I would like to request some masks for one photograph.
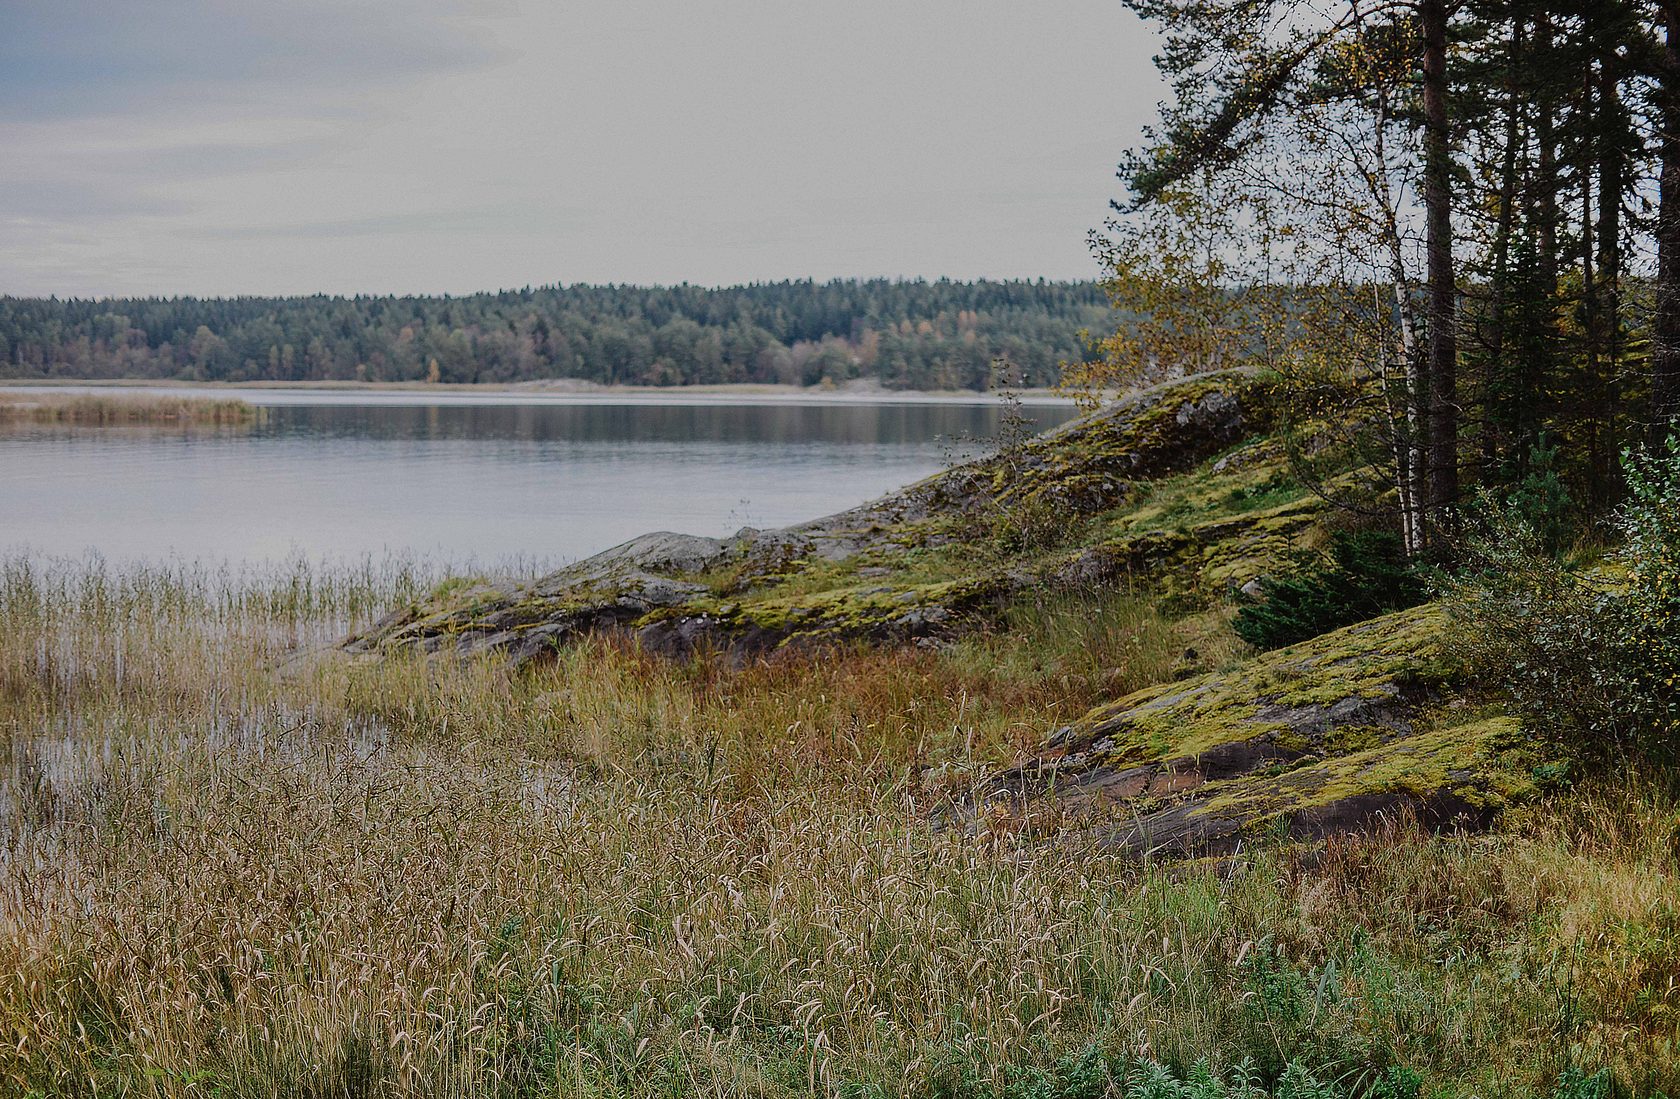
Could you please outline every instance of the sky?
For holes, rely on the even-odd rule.
[[[0,293],[33,296],[452,293],[573,282],[729,284],[802,277],[1094,277],[1087,239],[1120,191],[1114,167],[1162,98],[1147,31],[1113,0],[151,0],[0,0]]]

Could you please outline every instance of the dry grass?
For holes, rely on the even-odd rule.
[[[260,422],[267,410],[238,399],[193,398],[163,395],[116,395],[33,392],[25,394],[0,390],[0,423],[72,424],[82,426],[147,425],[212,426],[242,426]]]
[[[1210,653],[1218,619],[1167,624],[1134,597],[1021,609],[1010,630],[945,651],[843,652],[732,669],[717,661],[676,666],[600,641],[518,675],[493,662],[289,660],[438,579],[402,565],[243,576],[184,567],[127,572],[13,559],[0,576],[0,1093],[47,1096],[1031,1095],[1020,1072],[1094,1047],[1178,1064],[1251,1058],[1264,1076],[1293,1058],[1354,1093],[1388,1064],[1407,1064],[1444,1091],[1510,1096],[1546,1088],[1565,1063],[1611,1067],[1631,1086],[1676,1088],[1675,795],[1632,779],[1538,809],[1500,837],[1425,839],[1405,829],[1315,855],[1264,851],[1221,865],[1136,866],[1075,837],[938,831],[924,814],[980,763],[1009,759],[1067,710],[1166,673],[1187,643]]]

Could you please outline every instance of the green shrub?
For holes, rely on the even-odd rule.
[[[1236,633],[1245,641],[1264,651],[1310,639],[1327,631],[1417,604],[1426,591],[1395,536],[1384,532],[1362,531],[1333,534],[1325,553],[1298,559],[1294,571],[1282,578],[1262,578],[1259,595],[1241,607],[1233,623]]]
[[[1531,734],[1562,744],[1622,744],[1631,738],[1639,722],[1634,713],[1634,689],[1626,670],[1634,655],[1628,648],[1617,602],[1604,579],[1580,572],[1547,554],[1537,534],[1507,506],[1484,497],[1473,525],[1467,531],[1461,556],[1462,568],[1442,590],[1450,624],[1447,640],[1448,654],[1474,674],[1500,688]]]
[[[1361,1089],[1346,1082],[1324,1080],[1297,1061],[1286,1062],[1271,1081],[1249,1062],[1238,1062],[1219,1073],[1205,1058],[1179,1070],[1152,1059],[1110,1055],[1095,1045],[1080,1053],[1062,1057],[1047,1069],[1014,1069],[1002,1088],[995,1088],[979,1075],[975,1066],[953,1063],[933,1087],[915,1091],[932,1099],[1418,1099],[1422,1081],[1416,1073],[1406,1068],[1390,1068],[1369,1087]],[[836,1092],[844,1099],[884,1099],[891,1094],[906,1094],[878,1084],[841,1083]],[[1599,1097],[1569,1093],[1564,1099],[1604,1099]]]
[[[1369,1099],[1418,1099],[1423,1087],[1423,1077],[1414,1070],[1403,1066],[1389,1066],[1374,1083],[1369,1093]]]
[[[1618,559],[1628,570],[1629,585],[1622,601],[1627,632],[1626,646],[1637,656],[1632,665],[1641,711],[1647,715],[1646,732],[1668,749],[1667,740],[1680,725],[1680,603],[1680,435],[1674,435],[1662,449],[1632,455],[1626,463],[1628,497],[1619,514],[1619,528],[1625,542]]]
[[[1552,556],[1542,535],[1509,503],[1483,496],[1463,546],[1463,569],[1443,587],[1451,624],[1447,647],[1469,669],[1503,688],[1530,731],[1583,755],[1673,755],[1673,734],[1680,721],[1680,456],[1679,435],[1660,450],[1624,455],[1629,494],[1616,519],[1622,543],[1607,567],[1586,572]]]

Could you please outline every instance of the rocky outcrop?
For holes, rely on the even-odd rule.
[[[1167,385],[986,459],[954,468],[872,503],[808,523],[716,539],[661,532],[644,536],[528,583],[453,582],[346,643],[351,649],[500,654],[521,663],[585,635],[616,631],[651,651],[676,657],[719,651],[737,656],[849,642],[896,644],[937,642],[993,621],[1023,593],[1128,585],[1195,614],[1247,588],[1322,535],[1323,498],[1297,483],[1281,442],[1267,436],[1265,389],[1248,375],[1222,374]],[[1049,736],[1037,757],[964,791],[947,818],[978,829],[996,822],[1087,829],[1114,847],[1140,856],[1227,853],[1260,836],[1311,838],[1365,828],[1389,815],[1407,814],[1428,825],[1481,824],[1530,788],[1535,765],[1512,718],[1465,701],[1439,659],[1440,614],[1426,606],[1357,625],[1208,674],[1158,685],[1103,705]],[[1369,491],[1352,468],[1321,487]]]
[[[1018,515],[1063,527],[1120,506],[1136,494],[1139,484],[1195,467],[1266,425],[1265,401],[1252,377],[1233,372],[1185,380],[1149,391],[986,459],[962,465],[859,508],[778,530],[743,530],[730,539],[714,539],[663,532],[645,535],[532,582],[452,584],[345,642],[353,651],[408,646],[426,651],[503,652],[517,662],[531,659],[584,634],[608,631],[629,633],[651,650],[678,655],[714,648],[746,653],[848,640],[899,643],[948,636],[991,616],[1012,591],[1025,584],[1108,582],[1096,569],[1022,549],[994,552],[995,531]],[[942,568],[908,559],[946,550]]]
[[[631,627],[658,610],[686,605],[709,592],[705,586],[648,570],[620,547],[608,562],[595,557],[530,584],[482,582],[451,587],[434,595],[431,600],[405,607],[344,643],[351,651],[369,651],[383,647],[413,646],[429,653],[450,648],[464,655],[501,650],[518,663],[552,651],[555,646],[585,634]]]
[[[1424,607],[1365,622],[1194,680],[1156,686],[1100,707],[1051,735],[1040,757],[995,777],[968,811],[1026,817],[1046,809],[1098,832],[1107,843],[1139,855],[1224,853],[1259,835],[1311,838],[1369,827],[1385,815],[1408,813],[1427,825],[1484,824],[1500,807],[1530,791],[1534,762],[1514,720],[1495,710],[1481,711],[1451,696],[1449,679],[1438,663],[1439,610]]]

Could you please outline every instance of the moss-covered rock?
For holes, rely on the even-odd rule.
[[[1531,791],[1534,760],[1513,719],[1497,712],[1480,712],[1454,695],[1454,685],[1439,662],[1440,611],[1430,605],[1349,627],[1193,680],[1157,685],[1095,709],[1051,736],[1041,757],[1001,775],[990,788],[989,799],[1025,810],[1047,800],[1101,830],[1108,841],[1135,852],[1184,854],[1227,851],[1249,838],[1270,834],[1310,837],[1365,827],[1382,815],[1408,811],[1428,824],[1483,823],[1505,805]]]
[[[1007,577],[995,575],[918,585],[868,584],[785,597],[718,603],[697,602],[665,612],[647,615],[638,625],[637,639],[644,647],[670,655],[684,656],[699,649],[729,649],[752,652],[803,647],[848,640],[893,643],[950,636],[969,619],[995,610],[1011,588]]]

